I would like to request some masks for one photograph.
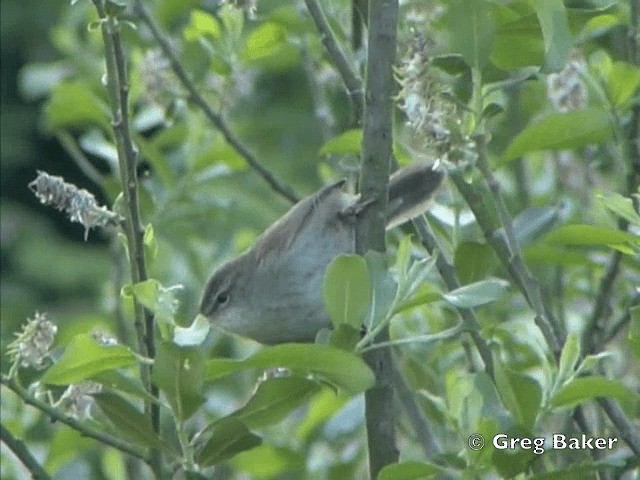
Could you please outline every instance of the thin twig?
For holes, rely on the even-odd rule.
[[[344,83],[352,103],[352,110],[354,117],[354,124],[359,127],[362,123],[362,118],[364,103],[364,94],[363,83],[360,77],[352,68],[343,50],[337,41],[329,25],[325,15],[320,5],[317,0],[304,0],[307,8],[320,35],[321,40],[333,64],[338,71]]]
[[[136,14],[148,27],[164,54],[168,59],[173,71],[189,94],[190,98],[202,111],[211,122],[220,132],[228,143],[270,186],[276,192],[293,203],[298,201],[299,197],[291,188],[280,181],[275,175],[265,168],[251,151],[237,138],[221,115],[213,110],[212,106],[201,95],[178,59],[169,42],[164,36],[159,27],[140,0],[135,0],[134,7]]]
[[[398,398],[403,406],[413,428],[416,434],[417,439],[421,446],[426,459],[428,460],[442,453],[441,446],[431,430],[428,422],[422,410],[416,400],[416,396],[399,369],[394,368],[394,374],[393,379]]]
[[[514,266],[513,271],[517,274],[521,291],[536,314],[536,320],[544,335],[551,349],[558,359],[561,347],[558,332],[559,327],[555,321],[551,307],[543,300],[540,285],[533,277],[523,259],[521,250],[513,229],[513,222],[500,190],[500,185],[489,167],[486,150],[486,139],[483,134],[477,139],[478,159],[478,166],[483,175],[491,193],[496,206],[500,221],[505,233],[506,245],[509,252],[508,262]],[[508,260],[504,257],[503,261]]]
[[[530,306],[535,312],[535,321],[545,337],[548,344],[556,357],[559,358],[560,350],[560,345],[556,335],[545,313],[545,309],[540,306],[541,299],[536,300],[527,284],[525,265],[521,257],[513,255],[506,238],[504,230],[498,221],[485,205],[485,196],[482,192],[483,186],[479,184],[469,185],[460,171],[452,171],[449,176],[452,180],[474,214],[476,220],[486,239],[497,255],[504,267],[508,271],[516,286],[521,292]]]
[[[110,96],[113,129],[116,143],[121,181],[126,207],[126,233],[132,282],[136,283],[147,280],[147,274],[143,240],[144,233],[139,208],[137,170],[137,152],[132,142],[129,120],[128,100],[129,88],[126,65],[117,18],[107,14],[104,0],[93,0],[100,19],[105,52],[108,91]],[[152,313],[134,299],[135,321],[140,353],[149,358],[155,358],[154,332],[154,319]],[[157,434],[160,429],[160,414],[158,405],[154,402],[145,401],[145,411],[150,413],[152,427]],[[151,366],[141,364],[141,377],[146,389],[156,398],[159,394],[158,389],[151,383]],[[159,475],[161,468],[158,451],[154,449],[152,456],[154,460],[154,471]]]
[[[96,440],[143,461],[149,464],[150,458],[145,451],[129,443],[86,425],[72,417],[65,415],[57,409],[29,394],[23,387],[19,385],[15,379],[6,376],[2,376],[1,383],[11,390],[23,400],[27,404],[41,411],[50,417],[53,421],[58,421],[77,431],[82,435]]]
[[[457,308],[466,329],[469,333],[484,364],[487,374],[494,380],[494,372],[493,359],[490,347],[482,337],[479,332],[480,328],[477,318],[473,309]],[[439,247],[435,236],[426,220],[422,217],[418,217],[413,221],[414,226],[423,245],[431,255],[436,251],[442,251]],[[439,255],[436,261],[436,266],[448,289],[453,290],[460,288],[461,286],[454,268],[446,259],[443,255]]]
[[[14,436],[1,422],[0,424],[0,438],[7,446],[18,458],[29,471],[34,480],[47,480],[51,479],[50,475],[48,474],[31,453],[23,441]]]
[[[599,343],[598,338],[602,337],[604,325],[611,312],[609,303],[613,292],[616,278],[619,272],[622,256],[621,251],[615,251],[612,256],[602,277],[599,284],[593,309],[589,317],[586,322],[582,336],[584,339],[584,352],[591,352],[594,347]]]
[[[102,174],[93,165],[82,151],[73,137],[66,130],[57,130],[55,135],[62,147],[86,176],[97,185],[102,188],[104,187],[104,180]]]
[[[639,433],[636,425],[630,421],[616,401],[610,398],[599,398],[598,402],[616,428],[619,435],[632,450],[636,456],[640,458],[640,433]]]
[[[629,304],[629,305],[624,311],[617,319],[612,322],[610,327],[602,338],[600,342],[601,345],[605,345],[609,343],[631,319],[631,308],[636,307],[640,304],[640,294],[636,293]]]

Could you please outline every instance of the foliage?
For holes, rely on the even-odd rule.
[[[19,74],[22,97],[41,101],[40,130],[63,148],[44,164],[92,193],[55,178],[55,200],[48,189],[38,197],[78,220],[78,192],[104,220],[80,223],[91,230],[91,243],[84,243],[82,229],[65,230],[63,214],[48,212],[36,202],[3,197],[2,330],[2,440],[18,457],[2,447],[3,477],[24,478],[41,464],[53,478],[167,478],[178,470],[193,478],[365,478],[367,452],[361,393],[374,386],[374,376],[361,357],[374,349],[393,348],[399,409],[396,426],[402,461],[384,467],[378,479],[537,477],[575,478],[599,473],[615,478],[638,467],[640,246],[640,74],[637,33],[640,13],[627,1],[498,0],[405,1],[400,8],[393,154],[400,164],[433,159],[450,175],[425,219],[387,233],[388,252],[338,256],[326,271],[322,294],[333,328],[318,333],[316,343],[261,346],[213,329],[196,312],[198,296],[212,268],[241,252],[290,206],[291,192],[307,193],[341,177],[355,180],[363,137],[342,73],[322,36],[333,35],[356,76],[363,70],[365,51],[352,51],[351,1],[322,2],[331,32],[317,33],[318,23],[301,4],[276,0],[229,2],[84,0],[58,3],[49,28],[49,62],[32,57]],[[2,151],[3,176],[29,170],[24,189],[44,166],[19,154],[21,138],[14,123],[3,121],[2,138],[13,134],[11,147]],[[553,449],[553,434],[617,438],[612,449]],[[127,95],[131,123],[118,122],[118,102]],[[520,439],[518,448],[501,449],[497,434]],[[33,311],[48,311],[30,320],[16,339],[13,333]],[[124,87],[114,72],[127,64],[128,86]],[[136,165],[127,149],[127,135],[139,153]],[[122,58],[111,50],[110,42],[122,42]],[[47,327],[46,341],[32,333]],[[387,328],[389,341],[375,340]],[[545,437],[544,446],[525,442]]]

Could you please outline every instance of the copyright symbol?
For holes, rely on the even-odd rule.
[[[475,433],[469,436],[468,440],[468,444],[469,448],[475,451],[481,450],[484,446],[485,445],[485,441],[484,437],[480,434]]]

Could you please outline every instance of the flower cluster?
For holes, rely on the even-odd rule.
[[[79,189],[75,185],[65,182],[62,177],[50,175],[39,170],[37,178],[28,184],[29,187],[43,205],[50,205],[67,214],[72,222],[81,223],[85,228],[85,240],[87,239],[89,228],[104,227],[110,224],[118,224],[121,220],[120,216],[103,206],[98,206],[95,197],[85,189]]]
[[[90,417],[90,412],[93,401],[91,395],[98,393],[102,391],[102,385],[96,382],[90,381],[86,381],[79,384],[75,384],[69,385],[58,401],[55,406],[62,409],[67,415],[79,420],[83,420]]]
[[[579,52],[575,51],[570,54],[569,63],[559,72],[548,75],[547,80],[547,96],[555,108],[560,112],[565,112],[582,109],[586,106],[587,100],[587,90],[582,77],[587,67],[584,59]]]
[[[428,51],[428,42],[419,38],[409,49],[396,72],[401,89],[397,98],[418,143],[419,148],[431,150],[437,158],[459,164],[473,163],[477,157],[475,150],[475,143],[464,133],[458,109],[453,100],[453,95],[438,69],[434,66]]]
[[[44,361],[47,357],[57,331],[57,326],[50,321],[45,314],[41,314],[37,311],[33,319],[28,319],[21,332],[16,334],[17,338],[8,345],[7,353],[12,362],[15,367],[19,366],[40,369],[44,367]]]
[[[180,99],[186,98],[187,94],[171,67],[170,61],[158,47],[147,51],[140,60],[138,66],[145,93],[149,100],[164,110],[173,106],[172,104]],[[175,49],[176,45],[171,45]]]
[[[248,18],[252,20],[256,18],[257,4],[257,0],[223,0],[223,3],[228,3],[232,5],[236,8],[243,11],[247,12]]]

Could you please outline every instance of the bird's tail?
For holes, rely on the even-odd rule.
[[[408,221],[426,212],[429,203],[443,182],[446,175],[442,167],[438,169],[435,164],[430,164],[419,162],[396,171],[390,178],[389,185],[389,197],[386,221],[386,229],[390,229]]]

